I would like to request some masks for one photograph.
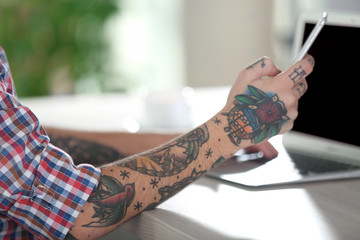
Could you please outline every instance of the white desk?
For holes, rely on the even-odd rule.
[[[278,240],[285,239],[305,239],[326,240],[339,239],[344,240],[360,239],[360,180],[352,180],[302,184],[265,190],[248,189],[235,185],[230,185],[218,180],[203,177],[176,195],[159,206],[154,210],[145,212],[123,225],[122,229],[116,231],[102,239],[132,239],[134,235],[143,240],[152,239],[158,240],[193,239],[274,239]],[[22,103],[30,107],[36,114],[44,125],[84,129],[115,130],[123,130],[122,118],[129,118],[137,119],[142,103],[135,97],[118,95],[107,96],[59,97],[52,97],[45,99],[23,99]],[[221,108],[223,102],[208,103],[214,98],[226,100],[227,87],[219,89],[204,89],[195,91],[193,108],[196,112],[194,119],[198,122],[204,121]],[[99,114],[93,114],[94,107],[99,110]],[[106,124],[100,126],[99,120]],[[127,231],[133,234],[128,236]]]
[[[219,181],[204,177],[161,205],[153,211],[145,212],[125,224],[123,228],[131,232],[142,239],[223,239],[302,239],[322,239],[326,240],[339,239],[360,239],[360,192],[360,180],[328,182],[306,184],[290,188],[256,191],[227,185]]]

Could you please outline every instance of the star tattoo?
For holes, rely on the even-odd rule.
[[[122,178],[123,181],[125,178],[129,178],[129,173],[131,172],[127,172],[125,169],[124,171],[120,170],[121,175],[120,173],[120,175]]]
[[[210,157],[212,157],[212,154],[213,152],[211,148],[210,148],[206,151],[205,155],[207,159]]]
[[[221,120],[216,117],[214,120],[213,120],[216,125],[219,125],[221,122]]]
[[[151,179],[150,186],[151,184],[153,189],[156,187],[158,187],[159,180],[158,182],[156,178],[153,179]]]
[[[134,210],[138,210],[139,212],[140,208],[144,207],[143,206],[142,202],[139,202],[139,201],[135,204],[134,205]]]

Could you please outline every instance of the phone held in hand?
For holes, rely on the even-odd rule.
[[[328,15],[327,12],[323,12],[323,16],[322,17],[317,23],[307,39],[301,49],[294,61],[294,63],[295,63],[303,59],[307,53],[317,37],[325,24],[326,24]]]

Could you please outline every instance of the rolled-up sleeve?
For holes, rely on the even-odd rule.
[[[63,239],[77,217],[81,209],[98,183],[101,170],[90,165],[84,164],[75,166],[70,156],[60,149],[52,145],[49,138],[34,113],[28,108],[21,105],[17,99],[10,72],[4,60],[3,52],[0,47],[1,68],[0,73],[0,174],[0,226],[0,239],[10,239],[28,231],[28,239]]]

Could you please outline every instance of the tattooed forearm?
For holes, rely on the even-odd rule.
[[[171,144],[166,145],[166,146],[142,155],[135,156],[135,160],[131,159],[131,161],[122,161],[117,165],[124,167],[152,176],[163,177],[175,175],[183,171],[192,162],[197,159],[200,147],[209,140],[209,134],[206,125],[202,125],[204,126],[197,128],[191,132],[179,138]]]
[[[286,115],[287,111],[283,102],[278,98],[277,94],[267,94],[253,86],[248,85],[249,94],[243,94],[235,96],[234,106],[229,113],[223,113],[223,115],[227,116],[228,126],[224,127],[225,132],[229,132],[228,136],[234,145],[239,145],[243,139],[248,139],[253,142],[258,143],[279,133],[282,124],[287,120],[289,120],[288,116]]]
[[[212,169],[216,168],[218,166],[226,160],[225,158],[221,156],[222,157],[220,157],[215,161],[217,162],[214,162],[211,168]]]
[[[118,180],[111,176],[103,175],[100,179],[99,185],[95,191],[91,195],[87,201],[94,204],[94,214],[90,223],[81,226],[85,227],[103,227],[110,226],[117,223],[125,217],[128,208],[131,204],[133,200],[135,193],[135,188],[134,183],[130,184],[122,185]]]
[[[294,106],[287,101],[288,91],[294,94],[301,93],[306,90],[307,85],[301,85],[306,75],[305,71],[310,72],[308,64],[302,61],[283,74],[272,64],[270,59],[265,57],[249,66],[246,71],[255,74],[240,74],[239,79],[232,89],[223,111],[217,114],[201,126],[159,147],[154,148],[150,151],[131,156],[101,167],[101,177],[97,188],[91,195],[74,223],[74,227],[70,232],[75,236],[85,236],[82,231],[88,231],[92,238],[97,238],[108,232],[113,230],[142,211],[152,209],[175,194],[210,170],[229,158],[241,148],[245,148],[265,140],[281,132],[285,132],[291,126],[294,114]],[[262,81],[264,76],[270,76],[266,81]],[[277,84],[272,84],[268,81],[277,81]],[[286,86],[278,90],[276,86]],[[258,76],[260,79],[249,79]],[[244,94],[244,87],[248,89]]]
[[[207,172],[208,171],[199,171],[198,173],[194,167],[190,176],[185,178],[178,182],[177,182],[170,186],[166,186],[159,188],[158,193],[159,193],[161,197],[158,202],[154,202],[148,205],[144,210],[149,210],[153,209],[158,205],[173,196],[178,192],[199,178]]]
[[[67,152],[73,159],[76,164],[87,163],[91,164],[95,166],[100,166],[104,164],[110,163],[125,157],[123,154],[112,148],[108,146],[94,142],[76,138],[72,137],[56,136],[58,135],[50,134],[51,143]]]
[[[160,203],[172,196],[186,186],[204,174],[207,170],[198,170],[194,167],[191,173],[189,171],[189,165],[193,163],[199,157],[200,149],[209,139],[209,133],[205,124],[200,127],[182,136],[170,143],[146,153],[124,159],[113,165],[103,167],[107,171],[102,173],[98,187],[91,195],[88,201],[93,207],[92,221],[82,225],[82,227],[107,227],[117,224],[123,220],[129,211],[133,214],[145,210],[152,209]],[[212,157],[213,151],[211,148],[203,149],[201,155],[203,159],[208,159]],[[141,176],[143,185],[136,190],[135,181],[136,176]],[[145,193],[155,197],[146,199],[141,198]],[[201,163],[195,167],[201,168]],[[141,192],[140,196],[135,194]],[[173,181],[168,179],[173,177]]]

